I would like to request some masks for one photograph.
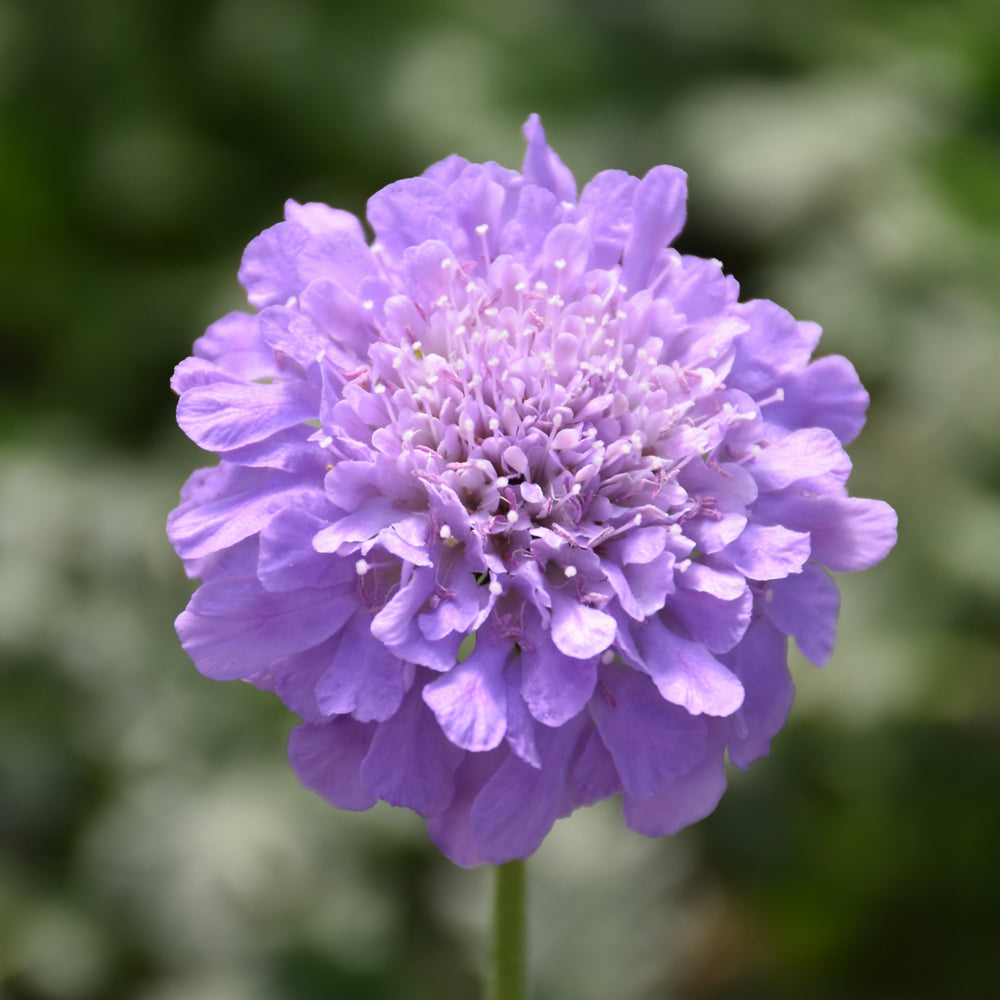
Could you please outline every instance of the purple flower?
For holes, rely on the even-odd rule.
[[[712,812],[725,787],[724,754],[741,769],[762,754],[784,722],[794,695],[786,661],[787,636],[817,665],[830,658],[840,599],[827,570],[858,571],[881,561],[895,542],[896,516],[884,502],[849,497],[845,485],[851,466],[843,448],[862,428],[868,398],[850,362],[838,356],[809,361],[821,331],[768,301],[738,302],[738,286],[717,261],[682,255],[670,247],[685,221],[685,174],[659,166],[640,180],[617,170],[600,173],[581,192],[531,116],[522,173],[453,156],[376,194],[368,204],[372,245],[355,216],[318,204],[286,203],[286,219],[250,242],[239,275],[255,313],[232,313],[211,326],[175,373],[179,424],[194,441],[222,461],[192,476],[168,522],[171,542],[200,586],[176,624],[183,646],[204,675],[273,691],[304,720],[291,734],[289,758],[301,781],[340,808],[366,809],[380,799],[426,816],[432,839],[460,866],[522,858],[534,852],[558,817],[620,792],[627,826],[651,837],[672,833]]]

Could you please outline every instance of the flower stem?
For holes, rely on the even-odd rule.
[[[525,989],[525,861],[517,860],[496,866],[496,876],[493,912],[493,932],[488,983],[488,1000],[524,1000]]]

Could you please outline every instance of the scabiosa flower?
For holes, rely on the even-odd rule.
[[[168,524],[171,542],[200,586],[176,624],[183,646],[203,674],[218,680],[243,679],[275,693],[304,721],[291,733],[289,759],[302,782],[342,809],[366,809],[380,799],[426,816],[431,837],[458,865],[499,862],[531,855],[559,816],[621,792],[627,826],[649,836],[670,834],[711,812],[725,789],[724,754],[741,769],[766,752],[791,707],[793,688],[786,664],[787,636],[817,665],[830,657],[840,599],[827,571],[861,570],[881,560],[895,543],[895,514],[884,502],[848,497],[846,445],[862,428],[868,398],[850,362],[838,356],[809,361],[821,331],[768,301],[738,302],[738,286],[717,261],[683,255],[670,246],[685,221],[686,174],[660,165],[640,180],[617,170],[600,173],[581,192],[532,115],[522,173],[453,156],[379,192],[368,203],[371,246],[355,216],[318,204],[286,203],[286,219],[249,243],[239,275],[255,313],[232,313],[211,326],[173,376],[181,428],[221,462],[192,475]]]

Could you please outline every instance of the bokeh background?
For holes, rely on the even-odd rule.
[[[562,821],[532,862],[532,995],[557,1000],[803,1000],[995,997],[1000,966],[1000,655],[1000,11],[990,0],[677,0],[395,0],[350,4],[303,0],[0,0],[0,995],[6,1000],[263,1000],[465,998],[477,995],[490,873],[456,869],[428,845],[419,819],[391,809],[340,815],[297,786],[283,759],[290,718],[269,695],[201,679],[177,645],[171,625],[191,589],[162,534],[186,473],[205,460],[174,427],[168,375],[209,321],[243,303],[235,275],[243,245],[280,217],[284,198],[325,201],[361,214],[371,192],[452,152],[519,165],[523,118],[540,111],[551,142],[582,181],[606,166],[641,173],[664,161],[689,170],[692,203],[681,249],[722,259],[749,297],[767,296],[825,327],[822,351],[849,354],[873,396],[868,428],[853,448],[855,494],[887,498],[901,513],[901,543],[884,566],[842,581],[840,648],[823,672],[794,660],[800,698],[770,757],[738,775],[712,818],[672,839],[650,842],[626,831],[612,802]]]

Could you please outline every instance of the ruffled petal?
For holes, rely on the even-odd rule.
[[[572,174],[559,157],[547,144],[544,132],[538,114],[531,114],[523,127],[523,132],[528,144],[523,164],[522,173],[527,183],[539,186],[552,192],[559,201],[576,203],[576,183]]]
[[[375,804],[377,797],[363,785],[360,779],[360,764],[369,751],[376,727],[371,724],[363,724],[349,718],[338,718],[325,725],[299,725],[290,732],[288,750],[289,761],[299,780],[304,786],[316,792],[336,807],[355,811],[366,810]]]
[[[771,583],[766,589],[762,606],[769,619],[784,633],[795,638],[801,653],[818,666],[823,666],[828,662],[834,647],[837,619],[840,607],[840,597],[836,584],[819,566],[808,564],[801,573]]]
[[[433,712],[446,736],[455,745],[474,752],[488,751],[498,746],[504,738],[507,726],[507,695],[503,671],[513,647],[510,643],[488,641],[484,638],[478,642],[474,651],[467,659],[427,685],[423,691],[423,699]]]
[[[585,605],[575,598],[553,590],[552,595],[552,639],[559,651],[569,657],[584,660],[599,654],[610,647],[618,627],[613,617],[605,612]]]
[[[681,638],[654,619],[638,630],[636,640],[646,669],[664,698],[694,715],[728,716],[737,710],[743,702],[744,690],[737,677],[701,645]]]
[[[448,807],[454,795],[454,775],[465,753],[447,739],[430,709],[422,699],[419,684],[415,684],[406,695],[399,710],[387,720],[379,724],[369,751],[361,765],[361,782],[370,793],[392,805],[409,808],[425,817],[436,815]]]
[[[599,690],[591,701],[590,712],[602,742],[611,754],[623,789],[628,794],[643,797],[650,795],[663,784],[690,770],[700,761],[704,753],[707,730],[706,721],[663,699],[651,680],[631,668],[602,668]]]
[[[332,601],[328,590],[305,588],[291,592],[274,594],[266,591],[256,580],[223,580],[205,583],[196,591],[184,612],[177,618],[176,628],[183,647],[201,673],[216,680],[236,680],[263,669],[279,658],[315,645],[336,632],[353,612],[353,605],[345,600]]]
[[[315,682],[314,693],[318,708],[326,715],[352,714],[359,722],[385,721],[398,710],[404,694],[404,674],[402,661],[371,636],[371,618],[365,610],[358,610],[340,632],[336,647],[331,653],[326,669]]]
[[[726,788],[724,756],[720,748],[709,750],[694,768],[670,782],[663,785],[652,795],[642,798],[627,794],[623,795],[623,815],[629,828],[648,837],[657,837],[675,834],[685,827],[705,818],[716,808]]]
[[[633,199],[631,231],[623,253],[622,281],[627,287],[634,290],[643,287],[651,277],[659,255],[677,236],[683,227],[686,216],[687,174],[678,168],[660,165],[648,172],[636,189]]]
[[[787,639],[765,619],[758,619],[737,648],[722,658],[741,680],[746,692],[744,703],[730,722],[729,755],[732,764],[744,769],[761,756],[768,753],[771,740],[785,723],[794,697],[794,687],[787,665]]]

